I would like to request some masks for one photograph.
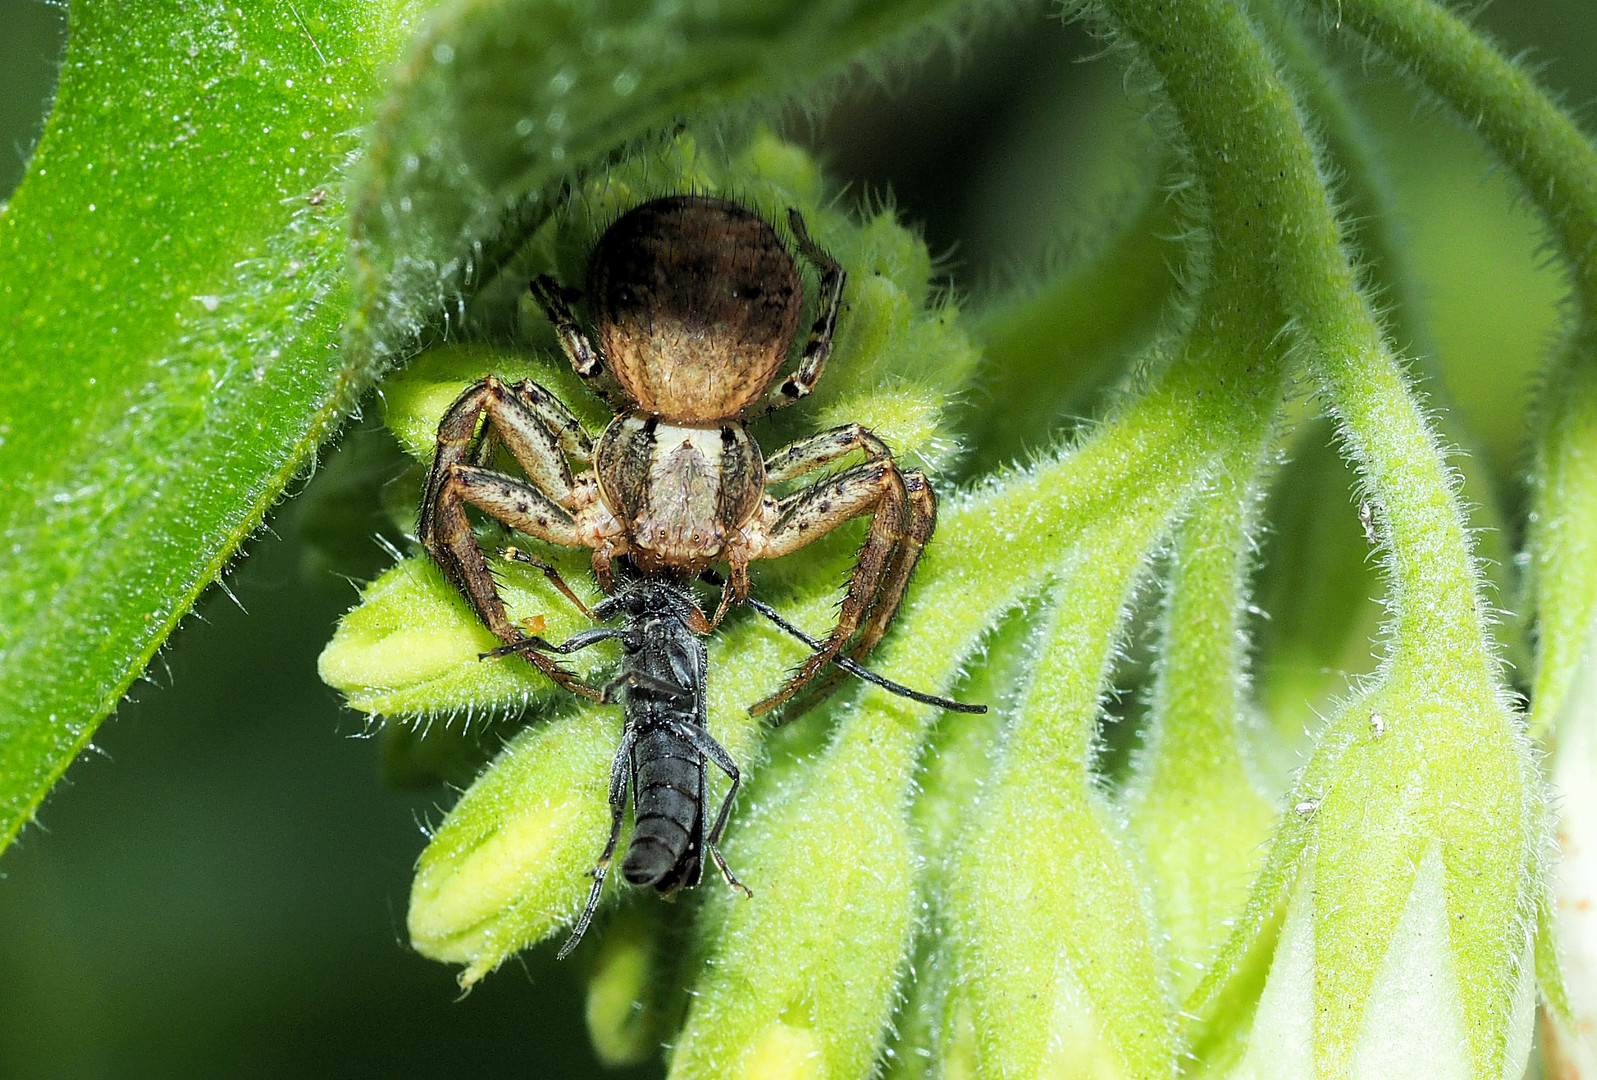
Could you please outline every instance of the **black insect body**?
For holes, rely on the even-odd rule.
[[[741,779],[733,757],[709,734],[707,711],[707,653],[704,637],[713,627],[684,580],[666,573],[639,575],[627,560],[620,561],[624,579],[619,590],[589,610],[562,579],[555,567],[514,548],[505,548],[502,556],[540,568],[559,591],[596,622],[624,619],[624,623],[580,632],[558,645],[535,636],[494,649],[484,658],[536,652],[569,655],[602,641],[618,641],[624,650],[619,674],[598,692],[601,703],[623,705],[624,731],[611,768],[608,793],[612,816],[611,834],[593,872],[594,883],[581,916],[558,957],[566,957],[583,936],[598,905],[624,822],[629,786],[633,797],[634,830],[620,871],[633,886],[651,886],[666,896],[698,883],[707,852],[729,885],[753,896],[729,869],[718,847]],[[842,670],[900,696],[958,713],[985,713],[988,709],[908,689],[841,656],[833,661]],[[723,771],[731,782],[712,823],[707,826],[709,766]],[[822,646],[760,601],[750,598],[743,602],[815,651]],[[715,587],[724,584],[717,574],[706,572],[700,578]]]
[[[709,621],[686,586],[665,575],[648,575],[626,582],[619,591],[594,607],[592,617],[602,622],[624,617],[624,625],[583,631],[557,646],[537,637],[495,650],[493,656],[532,649],[568,655],[602,641],[617,640],[624,650],[619,675],[603,687],[601,701],[623,706],[625,719],[622,738],[611,768],[609,787],[612,824],[609,840],[594,870],[594,883],[583,913],[559,955],[563,958],[576,946],[591,920],[620,837],[629,786],[633,797],[634,830],[620,870],[632,886],[651,886],[666,896],[698,883],[706,851],[730,885],[752,895],[730,871],[717,847],[741,778],[731,755],[709,734],[707,719],[707,654],[702,635],[709,632]],[[711,764],[731,779],[713,823],[706,828],[708,773]],[[512,550],[512,556],[531,562],[530,558]]]

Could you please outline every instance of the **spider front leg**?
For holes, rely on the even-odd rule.
[[[883,635],[896,611],[922,545],[935,525],[935,505],[919,494],[930,490],[921,474],[902,475],[878,438],[854,424],[806,440],[772,456],[774,479],[787,479],[822,466],[856,447],[864,449],[873,459],[787,497],[779,504],[777,518],[760,550],[760,557],[776,557],[794,551],[856,516],[872,514],[872,524],[849,582],[835,628],[781,690],[749,709],[761,716],[791,698],[823,670],[863,625],[865,637],[851,655],[861,655]]]
[[[907,526],[885,574],[870,616],[854,641],[842,655],[852,661],[860,660],[869,654],[885,635],[895,616],[919,558],[935,527],[936,515],[936,496],[924,473],[915,471],[902,474],[909,505]],[[836,663],[832,663],[813,681],[804,695],[785,709],[776,726],[780,726],[802,715],[827,698],[849,674]]]
[[[590,461],[592,445],[576,420],[546,390],[528,381],[509,387],[491,375],[466,390],[448,409],[438,428],[436,456],[426,484],[418,522],[418,537],[427,551],[493,634],[508,644],[522,640],[523,632],[510,621],[464,507],[472,504],[512,528],[563,546],[581,546],[582,542],[570,513],[562,505],[572,495],[572,478],[563,451]],[[548,658],[533,652],[523,656],[565,689],[596,700],[600,693]],[[529,477],[524,481],[487,467],[484,447],[493,437],[501,441]]]
[[[495,437],[502,442],[535,483],[556,502],[564,502],[571,494],[572,477],[566,458],[590,465],[594,456],[591,439],[576,417],[548,390],[528,379],[509,386],[492,374],[465,389],[446,411],[437,429],[435,457],[426,482],[417,530],[424,543],[450,466],[464,464],[482,467],[490,464]]]

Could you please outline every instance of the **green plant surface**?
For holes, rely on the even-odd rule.
[[[442,0],[425,7],[150,16],[125,41],[105,7],[77,10],[60,103],[26,183],[0,219],[0,379],[0,469],[15,560],[1,565],[0,688],[0,792],[18,827],[177,621],[369,388],[371,409],[335,491],[392,542],[320,654],[319,674],[383,739],[391,777],[472,779],[426,832],[403,922],[415,953],[456,967],[459,987],[489,993],[507,959],[565,936],[583,908],[610,823],[607,786],[622,710],[570,698],[518,657],[483,658],[496,641],[414,541],[413,521],[440,414],[483,375],[542,383],[596,435],[612,414],[575,375],[525,282],[543,272],[575,286],[608,223],[645,199],[691,190],[741,201],[781,227],[790,208],[850,273],[829,370],[805,405],[749,424],[766,453],[827,425],[865,423],[940,492],[938,528],[873,668],[906,686],[992,704],[987,716],[957,716],[852,680],[800,722],[776,731],[749,713],[807,650],[745,609],[709,635],[708,724],[742,771],[723,851],[752,898],[707,879],[670,906],[611,881],[578,953],[595,1056],[614,1067],[662,1061],[673,1078],[1415,1077],[1497,1079],[1526,1070],[1541,1001],[1544,1062],[1597,1060],[1581,1029],[1597,1012],[1589,973],[1596,816],[1577,787],[1591,756],[1597,614],[1597,150],[1531,76],[1435,0],[1081,0],[1066,7],[1102,44],[1141,119],[1102,145],[1135,145],[1142,163],[1097,246],[973,303],[948,286],[924,238],[886,199],[840,195],[836,176],[792,136],[793,106],[816,107],[848,64],[896,70],[1009,7],[942,0],[681,3]],[[1462,378],[1423,286],[1365,78],[1335,61],[1360,49],[1393,62],[1406,90],[1457,116],[1523,191],[1570,286],[1566,322],[1531,407],[1482,423],[1478,373]],[[553,560],[591,605],[589,551],[551,549],[483,518],[474,524],[512,618],[557,641],[588,624],[540,573],[494,553],[511,542]],[[799,553],[754,565],[754,591],[812,634],[825,634],[864,529],[856,521]],[[152,55],[150,103],[112,143],[115,70]],[[618,654],[606,645],[571,659],[583,679],[603,684]],[[329,566],[350,546],[318,504]],[[1448,238],[1488,251],[1486,225]],[[1508,443],[1529,435],[1535,452],[1521,467]]]
[[[629,141],[661,129],[683,114],[720,112],[813,89],[814,80],[871,51],[904,50],[959,11],[953,0],[803,3],[744,0],[707,6],[634,2],[579,6],[545,0],[443,3],[399,64],[375,122],[354,189],[352,223],[357,288],[349,340],[359,353],[384,356],[406,347],[427,328],[449,327],[450,305],[461,295],[492,287],[510,254],[501,241],[527,233],[551,212],[560,184],[575,171],[603,161]]]
[[[287,9],[218,9],[203,20],[169,4],[76,5],[55,109],[26,179],[0,218],[0,384],[0,470],[5,497],[0,519],[8,553],[0,568],[0,838],[9,841],[198,597],[313,456],[359,390],[336,345],[347,302],[342,164],[384,66],[405,33],[410,4],[325,4],[307,23]]]
[[[1228,933],[1229,919],[1243,904],[1275,822],[1274,801],[1255,764],[1246,730],[1251,721],[1246,695],[1246,639],[1243,627],[1249,548],[1245,538],[1257,527],[1259,455],[1244,448],[1222,462],[1192,513],[1178,530],[1163,616],[1161,660],[1153,692],[1150,728],[1125,801],[1128,823],[1136,848],[1154,867],[1145,872],[1168,943],[1173,988],[1178,996],[1189,994]]]
[[[545,196],[571,171],[690,108],[722,109],[806,87],[870,47],[896,46],[952,5],[748,5],[707,15],[685,6],[573,8],[557,3],[398,2],[381,4],[204,10],[98,4],[76,7],[57,102],[27,177],[0,220],[0,261],[8,270],[0,299],[0,377],[7,389],[0,419],[0,475],[6,478],[4,533],[11,548],[0,577],[0,838],[14,835],[181,619],[355,404],[421,326],[444,322],[444,297],[457,294],[479,232],[522,200]],[[517,143],[482,136],[457,143],[446,174],[411,171],[436,135],[508,132],[535,115]],[[607,77],[572,89],[568,72],[596,41]],[[550,121],[558,111],[582,137],[573,143]]]
[[[1455,963],[1473,963],[1457,985],[1472,1074],[1498,1076],[1508,1053],[1515,977],[1525,966],[1516,938],[1533,919],[1540,838],[1537,782],[1497,678],[1482,619],[1479,583],[1446,467],[1352,276],[1318,174],[1300,164],[1306,195],[1284,206],[1272,271],[1297,337],[1320,378],[1377,511],[1375,527],[1389,546],[1390,653],[1376,684],[1333,717],[1292,798],[1308,812],[1285,818],[1247,917],[1187,1010],[1202,1015],[1226,977],[1242,971],[1251,936],[1262,933],[1305,852],[1315,863],[1312,978],[1292,984],[1312,1001],[1307,1061],[1321,1074],[1343,1075],[1363,1053],[1360,1024],[1425,845],[1416,846],[1415,831],[1441,842]],[[1152,20],[1133,4],[1114,8],[1147,49],[1172,98],[1201,99],[1217,56],[1190,44],[1195,38],[1263,79],[1261,53],[1240,17],[1218,5],[1190,5],[1174,23]],[[1280,117],[1269,136],[1309,157],[1294,118]],[[1406,790],[1401,801],[1371,804],[1369,792]],[[1371,733],[1397,746],[1380,754],[1368,751]],[[1211,124],[1222,110],[1192,106],[1194,113]],[[1189,44],[1183,51],[1170,48],[1177,25]],[[1204,140],[1235,147],[1242,138]],[[1403,1030],[1384,1034],[1402,1045]]]

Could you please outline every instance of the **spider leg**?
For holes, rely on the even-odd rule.
[[[522,631],[510,621],[465,512],[465,504],[475,505],[506,524],[540,538],[570,546],[582,546],[569,513],[560,504],[572,494],[572,476],[562,452],[567,446],[574,455],[591,457],[591,444],[572,416],[546,390],[529,381],[510,387],[491,375],[464,391],[446,412],[439,425],[434,462],[428,476],[418,520],[418,536],[425,549],[496,637],[510,644],[523,638]],[[524,657],[565,689],[594,699],[599,694],[549,658],[527,651]],[[487,467],[494,439],[500,440],[527,474],[526,482]]]
[[[820,309],[805,345],[798,368],[769,393],[763,413],[769,413],[802,399],[812,392],[823,371],[831,352],[835,328],[847,274],[835,260],[811,240],[801,214],[795,209],[789,209],[789,223],[800,252],[817,270],[820,276]]]
[[[765,557],[776,557],[796,550],[851,518],[871,513],[872,522],[840,607],[838,621],[819,649],[810,655],[781,690],[750,708],[752,715],[763,715],[789,699],[818,675],[871,615],[877,595],[889,574],[908,523],[909,504],[904,481],[890,457],[856,466],[788,497],[779,504],[779,515],[760,554]]]
[[[513,529],[560,546],[580,547],[583,543],[571,514],[532,483],[493,469],[456,463],[448,468],[440,502],[469,503]],[[475,537],[468,532],[468,538],[475,544]]]
[[[544,389],[528,381],[509,387],[492,375],[467,388],[451,405],[439,424],[435,457],[426,482],[418,520],[418,538],[461,591],[472,594],[461,579],[465,569],[450,557],[449,542],[457,528],[458,492],[449,490],[452,467],[462,465],[487,470],[496,438],[502,440],[533,483],[557,504],[570,497],[572,478],[561,451],[564,443],[592,458],[585,432],[575,435],[558,433],[562,418],[574,422]]]
[[[570,303],[580,297],[580,293],[562,286],[550,275],[538,275],[529,285],[531,294],[554,326],[563,351],[576,372],[590,389],[615,411],[629,410],[631,405],[617,389],[603,380],[605,372],[603,356],[590,340],[571,310]]]
[[[740,545],[728,552],[729,572],[727,579],[722,583],[721,596],[713,616],[702,627],[689,623],[696,633],[710,633],[719,625],[734,601],[741,603],[747,598],[750,587],[748,572],[748,557],[746,548]]]
[[[802,439],[776,451],[764,461],[768,484],[786,482],[833,463],[856,450],[864,452],[867,464],[881,462],[893,465],[891,451],[873,432],[856,423],[839,426]],[[862,657],[879,641],[892,617],[924,540],[914,546],[915,554],[902,569],[895,571],[899,559],[895,556],[884,574],[887,582],[899,581],[895,588],[876,589],[893,600],[882,618],[873,617],[865,624],[869,641],[849,651],[850,658]],[[921,531],[915,505],[909,502],[911,490],[931,495],[923,474],[913,473],[904,478],[904,514],[909,524],[907,536],[913,537]],[[822,685],[806,696],[801,708],[785,710],[781,723],[789,722],[833,692],[843,673],[835,672],[824,675]],[[816,654],[835,655],[838,650],[830,637]],[[774,707],[778,700],[768,699],[755,707],[758,715]],[[782,511],[806,493],[801,491],[783,501]],[[816,508],[825,515],[828,499],[818,499]],[[790,684],[779,697],[783,700],[799,687]],[[807,530],[811,524],[801,520],[795,525],[799,532]],[[861,556],[861,568],[871,549],[869,541]],[[934,521],[936,503],[933,496],[930,509]],[[782,528],[786,513],[778,521],[777,530]],[[850,592],[857,583],[858,568]],[[836,522],[820,531],[829,531]],[[930,526],[923,530],[930,536]]]
[[[588,465],[592,463],[594,450],[592,440],[580,421],[558,397],[531,379],[524,379],[510,386],[508,403],[513,413],[528,413],[536,417],[555,438],[561,453],[580,464]],[[516,453],[518,463],[522,458]]]
[[[448,468],[435,511],[435,530],[426,540],[429,552],[461,590],[490,631],[507,644],[517,644],[526,635],[510,620],[464,510],[464,503],[474,505],[513,528],[541,539],[567,546],[578,546],[581,542],[570,515],[527,482],[490,469],[456,463]],[[584,683],[549,657],[532,650],[518,650],[519,654],[567,691],[598,701],[602,697],[600,691]]]
[[[869,654],[885,635],[898,610],[916,565],[935,528],[937,503],[935,494],[923,472],[916,471],[902,474],[908,499],[908,522],[901,541],[896,547],[868,618],[858,636],[843,654],[848,660],[857,661]],[[827,698],[850,673],[834,663],[813,683],[803,697],[784,708],[776,726],[790,722]]]
[[[500,548],[498,553],[502,558],[532,566],[540,570],[551,584],[561,593],[587,618],[592,622],[595,618],[595,614],[570,587],[555,566],[513,546]]]
[[[856,422],[830,429],[794,442],[776,451],[765,460],[766,485],[779,484],[799,477],[828,465],[856,449],[864,451],[867,460],[892,459],[891,450],[872,432]]]
[[[564,502],[571,494],[572,477],[564,455],[585,463],[592,461],[592,443],[576,418],[546,389],[527,379],[510,387],[495,376],[489,376],[468,387],[451,405],[439,423],[434,461],[427,480],[418,527],[423,540],[449,466],[458,463],[489,467],[495,438],[501,440],[530,479],[555,501]]]

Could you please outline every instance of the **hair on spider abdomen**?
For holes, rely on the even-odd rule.
[[[666,421],[692,424],[734,417],[756,404],[786,359],[800,321],[804,291],[795,263],[775,230],[760,216],[737,204],[704,196],[674,196],[650,201],[623,215],[604,233],[589,259],[587,294],[599,348],[624,392],[639,408]]]

